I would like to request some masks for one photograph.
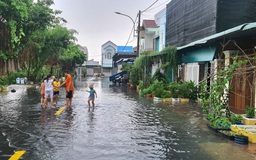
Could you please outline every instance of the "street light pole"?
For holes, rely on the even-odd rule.
[[[132,20],[133,24],[133,27],[135,31],[135,21],[128,15],[118,12],[114,12],[114,13],[125,16]]]
[[[140,47],[140,22],[141,16],[141,12],[139,9],[138,17],[138,21],[137,34],[137,55],[135,56],[139,57]]]

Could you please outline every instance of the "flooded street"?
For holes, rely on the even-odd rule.
[[[13,85],[9,87],[7,93],[0,93],[0,160],[6,160],[18,150],[27,150],[21,159],[28,160],[89,160],[94,159],[105,160],[125,160],[130,159],[134,160],[151,159],[193,159],[197,160],[202,159],[215,160],[226,159],[238,160],[242,159],[251,160],[255,159],[254,155],[247,152],[254,152],[255,144],[250,144],[245,146],[236,144],[231,141],[215,135],[207,129],[206,125],[199,107],[195,104],[186,104],[156,103],[144,97],[140,97],[136,91],[129,90],[126,86],[112,85],[107,78],[90,78],[85,81],[76,81],[75,97],[73,100],[73,109],[66,110],[58,116],[53,115],[57,110],[65,104],[65,97],[64,88],[61,87],[59,103],[56,109],[46,109],[42,110],[40,106],[40,93],[37,87],[28,88],[24,86]],[[88,109],[87,100],[88,94],[86,91],[90,83],[94,83],[94,87],[97,92],[98,96],[95,101],[96,105],[94,109]],[[15,93],[9,92],[13,88],[17,89]]]

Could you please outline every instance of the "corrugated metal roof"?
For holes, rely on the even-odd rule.
[[[252,23],[246,23],[230,29],[224,31],[210,36],[204,38],[190,43],[184,46],[178,47],[177,46],[177,50],[180,50],[190,47],[201,44],[205,44],[206,43],[210,40],[221,37],[227,35],[231,33],[240,32],[238,31],[243,31],[251,29],[256,28],[256,22]]]
[[[252,23],[250,23],[244,26],[243,30],[248,30],[254,28],[256,28],[256,22]]]

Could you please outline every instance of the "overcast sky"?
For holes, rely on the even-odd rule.
[[[100,61],[101,57],[101,46],[106,42],[110,40],[117,45],[125,45],[129,37],[133,24],[131,20],[127,17],[115,14],[114,12],[120,12],[129,15],[134,21],[139,11],[139,10],[143,11],[153,4],[156,0],[54,0],[55,5],[51,7],[57,10],[61,10],[62,12],[61,16],[69,22],[65,26],[70,29],[74,29],[79,32],[76,36],[78,40],[78,44],[83,46],[87,46],[89,53],[89,59]],[[152,7],[145,12],[142,13],[141,19],[153,19],[155,14],[164,8],[170,0],[158,0]],[[131,37],[129,45],[136,46],[136,37]]]

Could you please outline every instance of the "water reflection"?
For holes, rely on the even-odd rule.
[[[205,126],[205,121],[198,106],[194,103],[188,104],[154,103],[152,100],[139,96],[137,92],[129,89],[126,85],[113,85],[109,83],[108,78],[93,78],[83,81],[82,79],[76,82],[76,88],[75,92],[77,95],[73,100],[73,108],[64,110],[58,117],[53,114],[65,104],[65,93],[63,88],[60,95],[59,106],[55,109],[41,109],[40,104],[40,96],[38,88],[19,86],[15,86],[17,91],[14,93],[9,92],[0,94],[0,159],[8,159],[17,149],[23,149],[27,151],[22,159],[50,160],[61,159],[65,160],[86,159],[184,159],[255,159],[245,151],[247,147],[237,145],[230,141],[221,138],[211,133]],[[88,108],[86,90],[92,82],[98,95],[94,108]],[[253,149],[256,146],[250,143],[249,148]]]

